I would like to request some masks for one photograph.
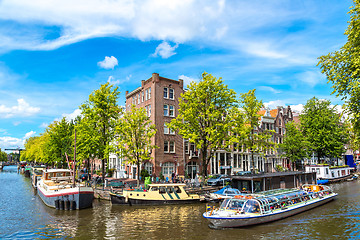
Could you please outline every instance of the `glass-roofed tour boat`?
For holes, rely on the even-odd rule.
[[[210,223],[209,227],[218,228],[231,228],[259,224],[273,221],[285,218],[324,204],[334,199],[338,193],[334,193],[329,186],[317,185],[303,185],[301,189],[279,189],[260,192],[256,194],[251,194],[235,196],[234,198],[224,200],[218,209],[213,206],[207,206],[207,210],[203,215]]]

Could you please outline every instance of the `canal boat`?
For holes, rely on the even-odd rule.
[[[308,172],[316,172],[318,183],[319,184],[333,183],[343,181],[352,178],[352,176],[351,172],[353,168],[346,165],[340,166],[331,166],[328,164],[318,164],[314,165],[309,165],[305,166],[305,171]]]
[[[324,204],[334,199],[338,194],[334,193],[329,186],[321,185],[305,185],[300,189],[281,189],[265,191],[254,194],[248,194],[244,196],[240,196],[224,200],[217,210],[213,207],[207,206],[207,210],[203,215],[210,223],[209,227],[218,228],[228,228],[241,227],[269,222],[285,218],[297,214]]]
[[[92,206],[92,202],[94,197],[94,192],[92,188],[86,185],[86,183],[78,183],[74,181],[74,177],[72,175],[72,171],[68,169],[48,169],[43,171],[43,175],[37,184],[37,190],[38,194],[42,200],[46,205],[50,207],[55,208],[62,210],[71,210],[88,208]]]
[[[218,202],[228,198],[232,198],[236,196],[240,196],[245,194],[243,193],[241,193],[239,189],[233,188],[232,189],[229,185],[215,192],[211,193],[205,195],[206,200],[209,201]]]
[[[157,184],[148,184],[149,189],[124,189],[121,193],[117,193],[113,191],[110,192],[110,196],[112,204],[142,205],[151,205],[174,204],[182,204],[199,202],[205,200],[204,197],[197,194],[188,193],[185,189],[186,184],[180,183],[161,183]]]
[[[41,178],[43,173],[43,170],[47,169],[46,168],[46,166],[43,165],[39,166],[33,166],[30,171],[30,174],[32,185],[36,190],[37,187],[37,183]]]

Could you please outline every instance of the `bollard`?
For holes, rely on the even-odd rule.
[[[59,208],[60,210],[64,210],[64,200],[60,200]]]
[[[64,210],[70,210],[70,201],[69,200],[65,200],[64,203]]]
[[[76,210],[76,201],[72,200],[71,202],[70,200],[70,210]]]
[[[55,201],[55,208],[58,209],[59,209],[59,205],[60,203],[59,204],[60,200],[58,199],[56,200]]]

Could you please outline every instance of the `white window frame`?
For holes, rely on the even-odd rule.
[[[151,99],[151,87],[149,87],[149,98],[147,99]]]
[[[169,88],[168,95],[169,99],[174,100],[174,89],[173,88]]]
[[[166,121],[164,124],[164,134],[169,134],[170,133],[170,129],[166,126]]]
[[[169,141],[169,153],[175,153],[175,142],[173,141]]]
[[[165,99],[168,99],[169,95],[168,94],[168,88],[166,87],[164,87],[163,96]]]
[[[169,116],[169,105],[165,104],[163,106],[164,116]]]
[[[175,115],[175,107],[173,105],[169,105],[168,109],[169,107],[169,115],[170,117],[174,117]]]
[[[164,153],[169,153],[169,141],[164,141]]]

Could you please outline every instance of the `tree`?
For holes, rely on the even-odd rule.
[[[155,136],[156,132],[155,124],[151,124],[151,120],[147,116],[144,108],[137,108],[132,104],[131,111],[125,112],[119,121],[116,127],[117,140],[117,146],[119,155],[127,161],[128,163],[137,165],[137,183],[139,187],[140,166],[142,162],[147,161],[151,159],[151,150],[158,147],[156,145],[152,145],[151,139]]]
[[[285,156],[294,164],[297,160],[302,159],[308,156],[308,143],[306,139],[300,130],[300,126],[298,126],[295,122],[291,121],[286,123],[286,132],[283,141],[284,142],[280,144],[280,147],[283,151]]]
[[[341,96],[343,101],[345,100],[348,110],[352,117],[353,124],[356,131],[360,132],[360,85],[359,81],[360,77],[360,0],[353,0],[354,6],[352,6],[349,12],[350,16],[350,20],[349,25],[345,33],[347,36],[347,42],[337,51],[319,57],[318,65],[326,76],[329,82],[333,84],[332,88],[334,89],[333,94],[336,93],[336,97]]]
[[[7,161],[7,156],[6,152],[1,151],[1,147],[0,149],[0,162],[3,162]]]
[[[345,151],[344,146],[347,142],[347,135],[345,125],[341,123],[341,116],[336,111],[335,107],[330,107],[330,101],[326,100],[320,100],[315,97],[309,99],[304,107],[303,113],[300,117],[301,127],[303,134],[309,142],[310,146],[310,150],[316,153],[319,161],[320,161],[326,157],[340,157]]]
[[[174,118],[169,125],[170,128],[178,131],[180,135],[196,145],[196,148],[199,149],[202,155],[202,176],[206,177],[208,165],[216,150],[223,149],[227,149],[231,139],[231,132],[232,120],[229,112],[236,104],[236,96],[235,92],[224,84],[221,78],[218,79],[210,74],[203,72],[201,80],[197,83],[192,81],[187,92],[185,92],[179,102],[179,113],[175,120]]]
[[[94,157],[97,157],[102,160],[102,178],[104,183],[105,173],[105,163],[108,159],[111,148],[110,143],[114,140],[115,134],[115,130],[116,122],[121,111],[121,110],[117,103],[118,95],[121,93],[118,91],[118,87],[114,87],[108,83],[101,85],[100,89],[93,91],[90,95],[88,101],[87,101],[79,107],[82,111],[82,115],[88,125],[87,128],[82,130],[89,131],[85,134],[95,136],[96,136],[96,141],[90,141],[87,143],[93,145],[88,147],[82,146],[85,148],[91,148],[95,150]],[[79,133],[84,135],[85,133]]]
[[[20,157],[21,161],[25,161],[38,163],[42,163],[52,165],[54,164],[51,159],[51,155],[47,146],[47,144],[49,140],[49,135],[46,130],[44,133],[39,136],[32,137],[28,138],[25,142],[25,151],[23,151]]]
[[[69,156],[73,155],[74,140],[73,136],[74,132],[74,125],[72,122],[68,122],[64,116],[60,121],[56,121],[49,125],[47,129],[48,139],[46,146],[49,154],[49,158],[53,164],[55,164],[59,167],[63,167],[67,166],[66,154]]]
[[[255,172],[254,152],[255,153],[264,155],[265,149],[273,148],[275,144],[270,141],[273,131],[269,130],[260,131],[259,124],[260,117],[259,111],[263,105],[262,101],[257,99],[255,95],[255,88],[246,93],[240,94],[240,106],[243,112],[244,118],[244,134],[238,139],[239,143],[242,143],[246,149],[249,149],[251,156],[251,171]]]

